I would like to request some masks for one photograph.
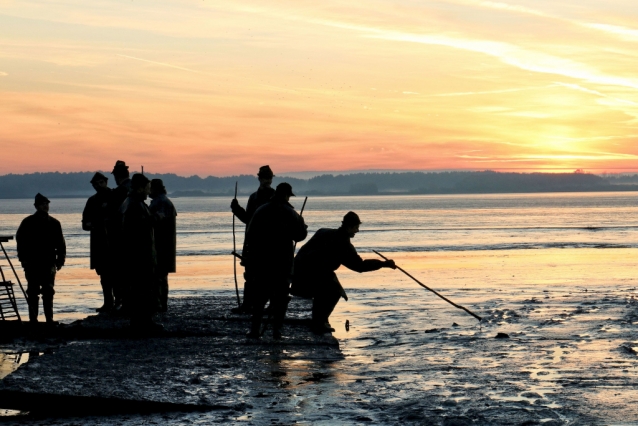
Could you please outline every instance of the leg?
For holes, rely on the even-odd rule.
[[[168,280],[168,273],[162,273],[159,278],[159,292],[160,312],[167,312],[168,293],[169,289]]]
[[[96,270],[100,278],[103,294],[103,306],[95,310],[98,312],[108,312],[113,309],[114,304],[113,285],[113,281],[112,274],[108,271],[100,270]]]
[[[46,282],[43,283],[42,288],[42,292],[43,308],[47,324],[54,324],[53,317],[53,301],[55,292],[54,287],[55,273],[55,269],[52,269],[51,273],[46,275]]]
[[[331,287],[316,293],[313,301],[312,316],[313,329],[314,329],[320,332],[325,332],[330,331],[331,328],[329,324],[329,317],[336,306],[341,296],[341,292]]]
[[[271,297],[271,310],[273,329],[273,337],[277,339],[281,337],[281,330],[290,299],[289,292],[289,284],[286,280],[273,285],[273,293]]]
[[[39,304],[40,285],[37,271],[33,268],[25,268],[25,274],[27,281],[27,300],[29,311],[29,320],[32,324],[38,322]]]

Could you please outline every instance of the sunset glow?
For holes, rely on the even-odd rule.
[[[108,170],[118,158],[153,172],[208,175],[254,174],[260,165],[269,163],[276,172],[363,170],[477,170],[572,171],[578,168],[596,172],[638,171],[638,7],[628,0],[602,1],[575,1],[519,0],[512,2],[469,0],[413,1],[372,0],[363,2],[288,0],[240,0],[230,1],[0,0],[0,145],[3,155],[1,174],[46,171]]]

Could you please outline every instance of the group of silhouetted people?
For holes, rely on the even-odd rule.
[[[252,314],[251,327],[247,337],[258,338],[266,305],[269,301],[268,318],[272,321],[273,337],[279,338],[291,295],[313,299],[312,316],[312,329],[317,335],[334,331],[329,322],[329,317],[342,296],[347,301],[347,295],[334,272],[342,265],[359,273],[396,267],[392,260],[361,259],[350,240],[359,230],[361,222],[357,213],[347,212],[338,229],[319,229],[294,257],[295,244],[307,238],[307,225],[289,202],[294,193],[290,184],[284,182],[272,189],[273,172],[269,166],[262,166],[257,174],[260,184],[258,190],[250,196],[245,210],[234,198],[231,204],[232,213],[247,226],[241,258],[245,277],[243,303],[232,312]],[[114,312],[131,317],[131,327],[142,330],[157,330],[163,327],[153,321],[153,314],[167,311],[168,295],[168,274],[176,271],[176,209],[168,197],[161,179],[150,180],[142,174],[129,175],[129,167],[122,161],[117,161],[112,171],[117,187],[108,188],[108,177],[97,172],[90,181],[96,193],[88,199],[82,215],[82,228],[90,233],[90,267],[99,275],[105,303],[96,311],[104,313]],[[27,294],[30,323],[38,323],[39,298],[41,294],[46,322],[53,325],[53,305],[55,274],[65,264],[66,248],[60,222],[48,215],[50,200],[38,193],[34,204],[37,212],[23,220],[16,235],[18,254],[28,282]],[[149,207],[145,202],[149,194],[152,200]]]
[[[350,241],[358,231],[361,221],[356,213],[348,211],[338,229],[319,229],[311,239],[294,255],[295,244],[307,238],[307,226],[302,218],[289,203],[290,197],[295,196],[289,183],[280,183],[274,191],[271,186],[274,175],[269,166],[262,166],[258,172],[259,189],[249,197],[246,209],[242,208],[236,199],[232,201],[231,208],[236,217],[247,225],[242,254],[242,264],[245,268],[244,303],[233,312],[252,314],[251,327],[247,337],[258,338],[263,334],[260,329],[266,303],[270,301],[268,317],[272,319],[273,338],[281,338],[281,329],[291,294],[296,296],[313,299],[312,316],[312,329],[317,335],[334,331],[329,322],[329,317],[342,296],[347,301],[347,296],[335,273],[341,265],[358,272],[374,271],[384,267],[395,268],[393,260],[384,261],[373,259],[363,261]]]
[[[162,180],[156,179],[150,180],[142,174],[134,174],[131,179],[128,166],[122,161],[117,161],[111,173],[117,185],[114,189],[108,188],[108,178],[100,172],[96,173],[90,181],[96,193],[88,199],[82,215],[82,228],[90,233],[90,266],[100,277],[104,301],[98,312],[113,312],[131,317],[131,327],[147,330],[161,329],[161,325],[153,322],[153,315],[157,312],[166,312],[168,296],[168,274],[176,271],[176,209],[168,198]],[[37,212],[23,220],[16,234],[18,257],[24,269],[28,284],[27,295],[30,323],[38,323],[39,297],[41,293],[46,322],[53,325],[53,303],[55,274],[65,264],[66,248],[60,222],[48,214],[50,201],[43,195],[37,193],[34,205]],[[152,201],[148,207],[145,201],[150,194]]]

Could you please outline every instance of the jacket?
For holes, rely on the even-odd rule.
[[[60,267],[65,264],[66,252],[66,247],[60,222],[47,213],[38,211],[36,213],[27,217],[21,222],[16,235],[18,258],[24,267],[29,267],[33,266],[40,267]]]

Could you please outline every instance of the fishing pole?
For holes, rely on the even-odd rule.
[[[483,319],[464,307],[456,304],[440,294],[436,291],[430,288],[422,283],[413,276],[399,266],[395,266],[398,269],[406,275],[411,278],[417,283],[424,288],[430,291],[439,297],[452,305],[457,308],[463,310],[474,317],[480,321]],[[383,255],[375,250],[371,250],[385,260],[389,260]]]
[[[237,260],[236,256],[233,256],[234,278],[238,307],[241,308],[241,304],[238,286],[237,275],[237,268],[236,266]],[[235,224],[235,214],[233,213],[232,221],[233,241],[233,253],[236,253],[236,247]],[[235,194],[234,198],[236,201],[237,193],[238,183],[236,180],[235,190]]]

